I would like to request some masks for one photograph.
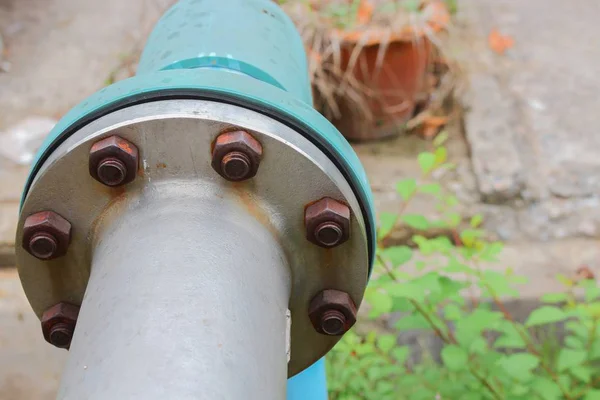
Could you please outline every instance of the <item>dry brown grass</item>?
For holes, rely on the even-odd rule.
[[[391,43],[398,41],[412,42],[420,50],[425,39],[433,44],[435,55],[430,59],[445,62],[446,68],[430,68],[431,72],[441,73],[436,79],[438,83],[431,90],[436,93],[427,93],[433,100],[409,125],[413,128],[420,126],[426,117],[439,113],[438,109],[442,107],[455,86],[458,70],[446,45],[448,32],[451,27],[450,17],[444,8],[440,14],[440,0],[414,0],[287,0],[280,3],[299,29],[307,50],[310,76],[313,84],[317,108],[330,120],[342,117],[341,98],[345,108],[369,121],[373,119],[369,104],[377,101],[381,95],[363,82],[356,79],[354,71],[359,68],[365,71],[364,59],[360,55],[366,46],[378,45],[378,51],[375,70],[370,73],[374,75],[382,73],[385,56]],[[346,66],[342,65],[342,53],[344,46],[352,49]],[[403,107],[399,104],[390,107],[390,113],[396,111],[393,107]]]

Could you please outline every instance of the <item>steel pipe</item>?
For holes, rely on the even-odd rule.
[[[280,247],[269,231],[242,207],[225,196],[206,196],[206,187],[192,182],[167,181],[147,188],[139,197],[112,216],[98,237],[93,251],[92,270],[58,397],[65,400],[94,399],[217,399],[280,400],[286,397],[288,329],[286,316],[291,286],[290,269]]]

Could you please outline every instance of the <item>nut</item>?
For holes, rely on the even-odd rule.
[[[93,144],[89,156],[89,172],[92,177],[105,185],[112,187],[123,185],[132,182],[136,176],[138,165],[138,148],[130,142],[118,136],[110,136]]]
[[[350,235],[350,210],[348,206],[333,199],[329,198],[324,198],[306,207],[305,214],[306,238],[311,242],[321,247],[330,248],[337,246],[347,241]]]
[[[71,229],[71,223],[58,214],[52,211],[43,211],[31,215],[27,217],[24,223],[23,230],[22,247],[28,252],[35,257],[42,260],[50,260],[65,255],[68,249],[70,243]]]
[[[332,336],[337,336],[342,335],[350,329],[355,324],[357,311],[356,306],[348,293],[341,291],[332,289],[328,289],[322,291],[313,298],[310,304],[309,311],[309,317],[316,331],[321,334]]]
[[[42,315],[41,324],[45,340],[49,343],[60,348],[69,349],[76,324],[80,307],[65,302],[61,302],[47,309]]]
[[[262,146],[255,138],[245,131],[225,132],[218,136],[214,144],[212,155],[212,168],[224,178],[230,181],[241,181],[249,179],[256,175],[262,156]]]

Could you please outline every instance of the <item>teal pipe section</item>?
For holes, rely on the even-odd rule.
[[[287,400],[327,400],[328,397],[326,379],[325,360],[321,359],[304,371],[288,380],[287,393]]]
[[[181,0],[165,13],[155,27],[149,38],[139,63],[138,75],[154,72],[161,70],[218,66],[238,71],[259,80],[273,85],[287,91],[295,97],[311,105],[312,99],[305,50],[301,39],[294,25],[288,16],[272,0]]]

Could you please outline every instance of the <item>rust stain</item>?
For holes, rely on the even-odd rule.
[[[118,147],[130,154],[134,153],[133,152],[133,150],[130,144],[130,143],[123,141],[119,141],[118,143]]]
[[[163,169],[167,168],[167,167],[166,163],[162,162],[160,162],[156,164],[156,168],[159,169]]]
[[[269,215],[263,211],[253,198],[247,187],[247,183],[241,182],[231,184],[241,202],[251,215],[255,217],[257,221],[267,229],[274,239],[279,245],[280,248],[283,252],[285,257],[288,261],[292,259],[288,253],[288,250],[282,237],[279,231],[273,224]]]
[[[234,183],[233,187],[242,203],[252,216],[254,216],[260,224],[264,226],[276,239],[280,244],[280,238],[279,233],[272,223],[268,215],[261,209],[260,209],[243,183]]]
[[[144,166],[140,164],[138,166],[137,170],[137,174],[139,177],[143,177],[145,175],[145,171]]]

